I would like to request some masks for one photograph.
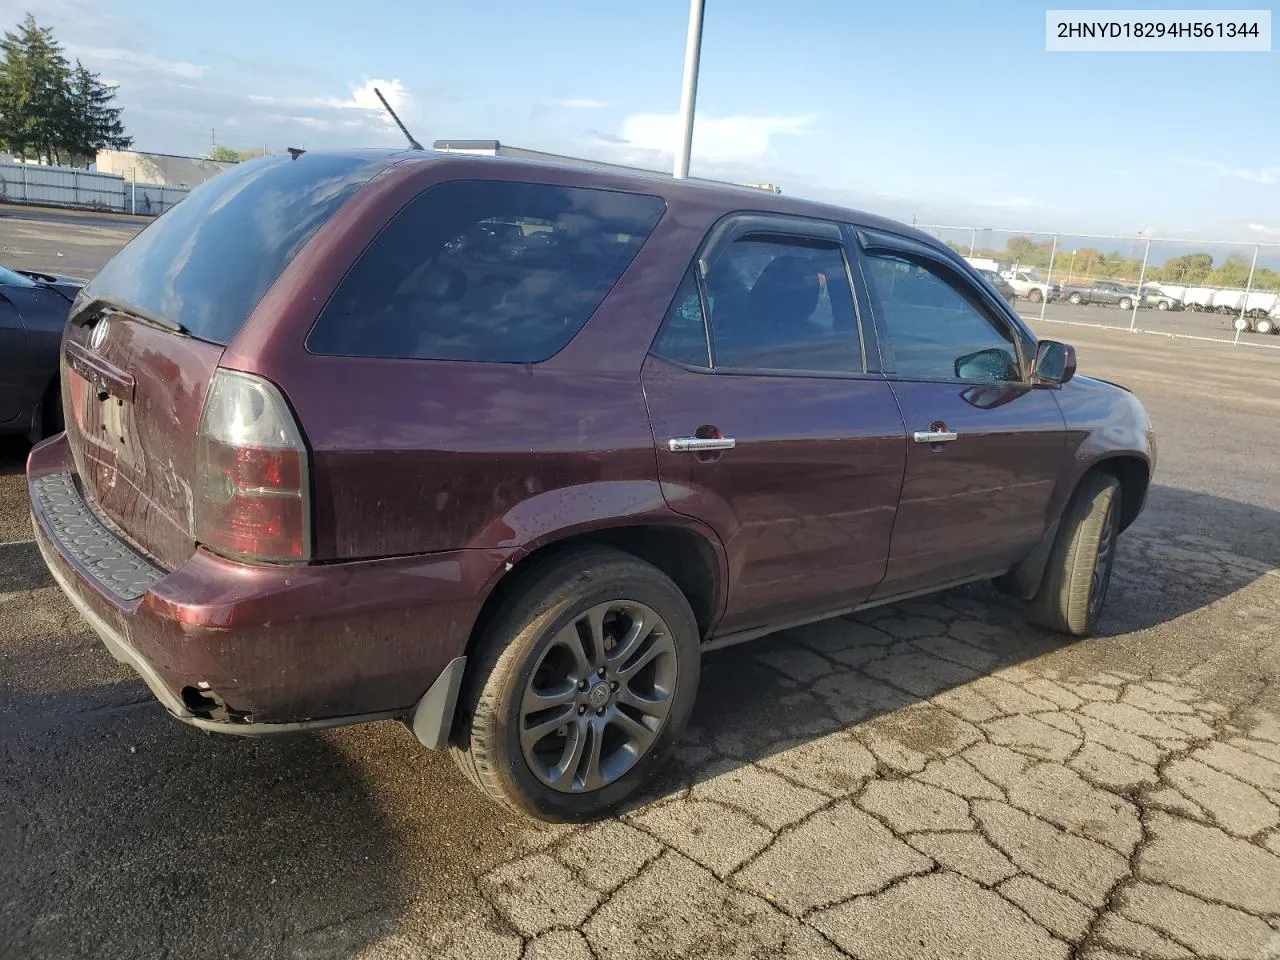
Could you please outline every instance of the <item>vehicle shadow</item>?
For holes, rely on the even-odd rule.
[[[114,689],[95,689],[93,700],[114,703],[88,712],[77,709],[81,690],[42,696],[0,691],[0,746],[5,757],[4,789],[0,793],[0,955],[16,957],[123,957],[195,955],[266,957],[302,952],[295,947],[339,918],[361,917],[361,923],[328,933],[323,949],[304,951],[310,956],[343,956],[378,938],[394,918],[385,913],[400,901],[399,858],[392,831],[356,767],[321,737],[244,741],[209,737],[165,718],[142,686],[125,681]]]
[[[1206,608],[1254,584],[1280,567],[1280,512],[1166,486],[1154,486],[1141,519],[1122,536],[1108,605],[1097,636],[1078,642],[1026,624],[1023,605],[984,582],[779,633],[708,655],[704,660],[698,702],[674,767],[634,805],[640,806],[749,764],[769,763],[781,753],[854,728],[893,743],[889,749],[925,757],[950,755],[974,733],[959,702],[999,671],[1052,655],[1052,670],[1079,673],[1120,668],[1137,675],[1177,675],[1215,655],[1231,626]],[[1170,631],[1176,642],[1154,641],[1149,631],[1188,618]],[[957,709],[939,709],[936,698]]]
[[[449,918],[450,906],[474,897],[469,863],[496,860],[507,844],[505,817],[477,811],[446,756],[412,756],[408,734],[387,723],[349,731],[258,738],[211,736],[168,718],[140,682],[127,681],[41,695],[0,688],[0,957],[28,958],[206,956],[245,958],[349,958],[404,926],[409,902],[427,885],[426,922]],[[431,803],[431,789],[453,793],[447,803]]]

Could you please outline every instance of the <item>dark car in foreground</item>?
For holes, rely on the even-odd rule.
[[[849,611],[987,578],[1026,602],[1033,622],[1075,636],[1096,629],[1120,534],[1142,510],[1156,451],[1141,403],[1126,389],[1077,375],[1071,347],[1038,339],[956,253],[919,231],[872,215],[763,193],[569,165],[420,153],[308,154],[247,162],[199,187],[114,257],[76,300],[62,348],[66,432],[32,449],[27,468],[36,539],[53,576],[116,656],[134,666],[172,715],[207,730],[254,735],[400,717],[427,747],[447,747],[480,790],[516,811],[551,820],[600,816],[628,798],[673,748],[693,705],[703,652]]]
[[[58,275],[14,270],[0,266],[0,433],[24,434],[34,441],[62,430],[62,406],[59,390],[58,360],[59,345],[72,301],[84,284],[82,280]]]

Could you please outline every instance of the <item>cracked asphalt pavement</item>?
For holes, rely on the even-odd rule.
[[[1280,491],[1277,484],[1280,355],[1049,324],[1039,332],[1077,343],[1081,370],[1131,385],[1145,400],[1159,434],[1161,464],[1145,515],[1123,536],[1102,636],[1074,643],[1024,625],[1018,605],[981,584],[775,635],[708,656],[695,717],[675,761],[645,798],[616,819],[579,827],[544,827],[517,820],[478,797],[443,755],[422,751],[396,722],[261,741],[208,736],[168,719],[129,670],[114,662],[50,581],[27,542],[20,446],[0,447],[0,542],[0,587],[0,957],[473,958],[1080,958],[1280,958]]]

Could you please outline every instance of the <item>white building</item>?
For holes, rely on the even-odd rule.
[[[98,152],[96,160],[96,172],[120,175],[128,180],[159,185],[192,188],[210,179],[217,174],[236,165],[230,162],[218,161],[202,158],[131,151],[103,150]]]

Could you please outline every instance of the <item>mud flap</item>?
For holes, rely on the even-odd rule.
[[[996,585],[1001,591],[1023,600],[1030,600],[1037,592],[1043,579],[1047,562],[1059,529],[1059,521],[1055,520],[1029,554],[1016,564],[1005,574],[996,580]]]
[[[415,737],[428,749],[439,750],[448,745],[457,701],[465,669],[467,657],[461,656],[450,661],[433,684],[417,703],[406,720]]]

